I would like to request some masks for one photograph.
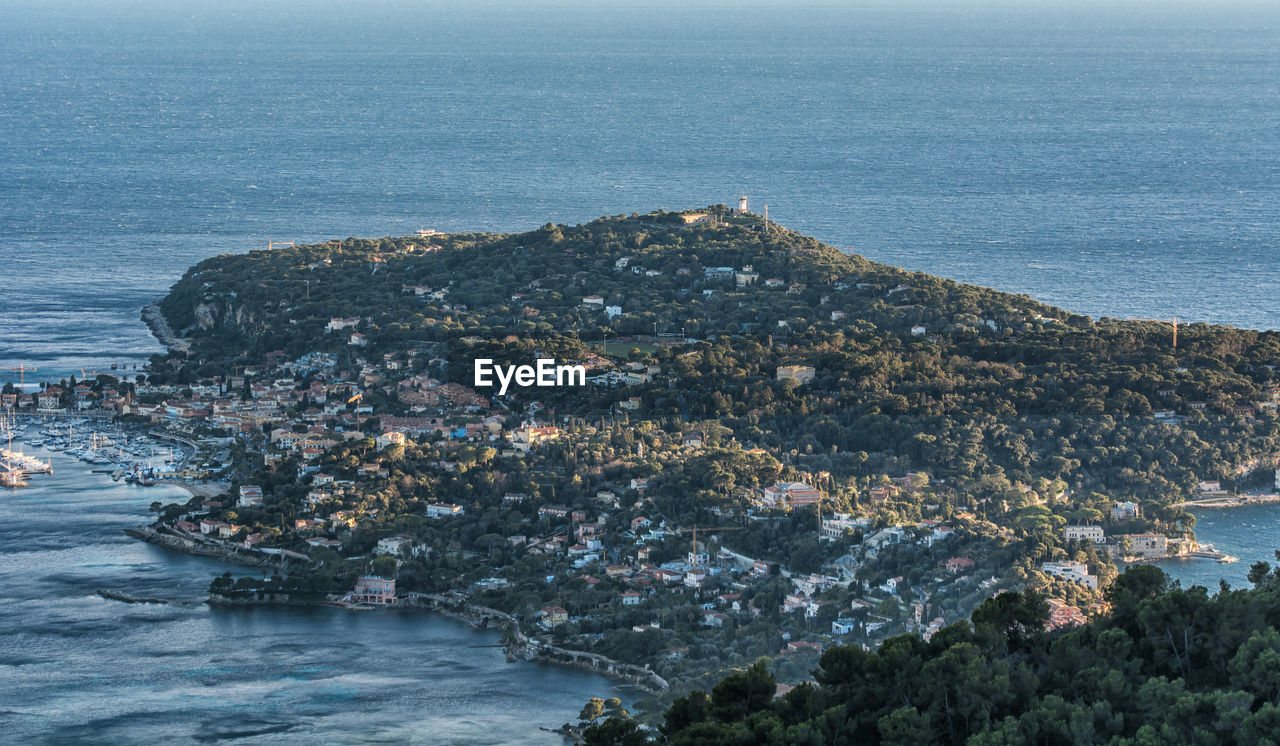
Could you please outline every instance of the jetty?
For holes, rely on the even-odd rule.
[[[179,337],[173,330],[156,303],[144,307],[141,317],[158,341],[171,351],[187,353],[190,349],[190,342]]]
[[[19,451],[17,452],[7,449],[0,449],[0,456],[11,468],[23,471],[29,474],[46,473],[53,474],[53,469],[51,460],[42,461],[34,457],[26,455]]]
[[[171,529],[152,526],[141,526],[124,529],[124,533],[139,540],[197,556],[211,557],[227,562],[251,567],[272,568],[285,573],[297,565],[309,565],[313,561],[305,555],[286,550],[247,549],[235,544],[214,540],[197,534],[185,534]]]

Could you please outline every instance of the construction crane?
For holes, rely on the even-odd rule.
[[[363,396],[362,392],[355,394],[348,398],[347,404],[357,403],[361,401]]]
[[[0,368],[0,370],[5,370],[18,371],[20,374],[20,387],[24,386],[25,382],[25,372],[36,372],[38,369],[34,367],[27,366],[21,363],[16,367],[8,367]]]
[[[688,529],[663,529],[667,533],[679,534],[686,533],[692,533],[692,545],[693,569],[697,569],[698,550],[697,537],[699,527],[695,526]],[[704,533],[709,532],[714,533],[745,530],[745,527],[714,527],[701,529]]]
[[[17,367],[0,367],[0,370],[13,370],[18,371],[18,393],[22,393],[22,389],[26,388],[27,380],[27,371],[35,372],[37,370],[23,362],[19,362]]]

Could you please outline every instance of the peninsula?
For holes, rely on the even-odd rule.
[[[718,205],[698,210],[607,217],[578,226],[549,224],[524,234],[441,234],[339,241],[217,257],[194,266],[148,314],[170,349],[117,407],[121,417],[163,426],[200,444],[198,479],[226,485],[222,494],[158,508],[148,539],[277,568],[268,578],[212,578],[211,592],[222,602],[329,602],[364,608],[410,604],[490,609],[485,621],[510,620],[512,652],[537,658],[542,650],[652,675],[641,708],[651,713],[767,656],[770,681],[800,684],[831,649],[875,649],[902,634],[926,642],[1007,590],[1046,600],[1048,628],[1068,630],[1105,611],[1120,558],[1198,552],[1187,504],[1211,481],[1232,492],[1271,484],[1280,448],[1280,334],[1219,326],[1092,319],[1016,296],[878,264],[783,228],[747,211]],[[477,360],[505,369],[550,360],[586,371],[583,386],[477,386]]]

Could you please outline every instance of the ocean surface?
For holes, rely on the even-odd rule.
[[[150,502],[186,501],[186,493],[176,487],[117,484],[72,457],[28,447],[27,453],[52,458],[55,474],[31,476],[29,488],[0,491],[0,694],[0,743],[142,743],[220,741],[239,743],[563,743],[560,737],[537,729],[575,720],[582,705],[592,696],[632,696],[601,677],[528,663],[507,664],[499,647],[499,632],[472,630],[459,621],[425,612],[350,612],[342,609],[216,608],[202,604],[210,580],[227,570],[239,576],[260,571],[164,550],[123,535],[124,528],[148,523]],[[99,597],[97,590],[122,591],[135,597],[170,600],[169,604],[128,604]]]
[[[1233,588],[1250,588],[1247,575],[1252,564],[1261,561],[1277,566],[1275,551],[1280,549],[1280,505],[1252,505],[1232,508],[1199,508],[1194,511],[1197,518],[1196,537],[1199,542],[1213,544],[1216,549],[1239,558],[1236,563],[1222,564],[1206,559],[1173,559],[1156,562],[1170,577],[1180,582],[1185,587],[1200,585],[1215,593],[1218,589],[1220,580],[1225,581]]]
[[[1280,7],[1277,3],[1033,2],[846,3],[686,2],[210,2],[0,0],[0,366],[35,365],[38,379],[139,365],[159,349],[137,316],[197,260],[283,241],[408,234],[418,229],[515,231],[615,214],[729,203],[742,193],[782,224],[881,261],[1019,293],[1094,316],[1196,320],[1273,330],[1280,325]],[[119,529],[141,521],[155,495],[62,472],[0,498],[0,640],[0,722],[7,736],[134,741],[160,738],[341,741],[363,738],[473,742],[523,740],[531,723],[559,724],[605,684],[591,677],[505,664],[494,649],[465,649],[488,639],[444,620],[316,611],[220,611],[198,606],[128,607],[94,597],[96,588],[195,598],[218,568],[132,542]],[[1280,544],[1280,513],[1263,507],[1237,532],[1244,509],[1221,514],[1222,537],[1202,514],[1201,537],[1242,558],[1240,565],[1180,564],[1204,585],[1224,573],[1236,578]]]
[[[126,2],[0,0],[0,304],[0,360],[33,364],[56,375],[142,360],[157,349],[136,317],[193,263],[210,255],[266,247],[269,242],[405,234],[418,229],[515,231],[613,214],[731,202],[741,193],[782,224],[875,259],[1020,293],[1091,315],[1226,322],[1259,329],[1280,327],[1280,4],[1155,2],[730,3],[450,2]]]

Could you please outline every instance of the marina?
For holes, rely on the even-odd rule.
[[[210,579],[228,571],[235,576],[260,576],[261,570],[185,554],[132,538],[123,532],[147,521],[149,502],[183,502],[189,498],[176,481],[165,481],[147,489],[92,473],[101,468],[53,454],[54,473],[31,479],[26,489],[0,492],[0,586],[8,603],[0,627],[7,649],[7,665],[0,666],[0,687],[7,709],[5,743],[140,743],[229,741],[246,743],[412,741],[415,733],[438,733],[457,745],[514,742],[554,745],[564,743],[555,733],[529,732],[530,722],[551,727],[573,719],[587,698],[610,690],[613,682],[591,673],[504,659],[500,630],[474,630],[458,619],[411,610],[356,614],[337,608],[211,606],[204,603]],[[251,711],[284,736],[248,736],[225,725]],[[353,712],[334,708],[335,702],[355,702]]]
[[[158,431],[139,430],[93,417],[52,417],[44,414],[26,415],[5,412],[0,433],[7,445],[0,450],[0,486],[13,489],[30,486],[30,476],[54,473],[54,462],[51,456],[38,457],[25,449],[30,448],[69,457],[93,466],[108,467],[93,471],[109,474],[114,481],[122,480],[149,486],[168,480],[190,480],[194,477],[187,466],[195,452],[194,444]]]

